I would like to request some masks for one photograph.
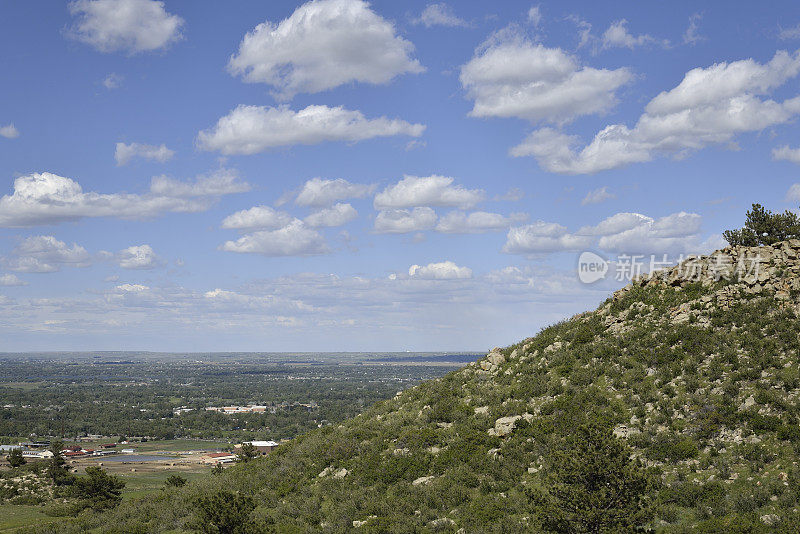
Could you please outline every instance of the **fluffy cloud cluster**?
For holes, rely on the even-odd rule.
[[[247,234],[236,240],[228,241],[221,245],[220,249],[228,252],[261,254],[267,256],[308,256],[328,253],[330,251],[323,236],[315,230],[309,227],[301,220],[295,219],[286,225],[275,230],[262,230]]]
[[[62,265],[77,267],[85,267],[91,264],[91,257],[85,248],[74,243],[71,246],[64,242],[59,240],[52,236],[41,235],[26,238],[14,249],[13,254],[10,258],[4,258],[3,262],[7,269],[18,272],[42,273],[59,271]]]
[[[159,265],[159,259],[150,245],[145,244],[143,245],[129,247],[119,252],[116,257],[119,266],[125,269],[131,269],[140,270],[153,269]]]
[[[198,133],[198,146],[207,151],[218,151],[225,155],[254,154],[275,147],[297,145],[311,145],[329,141],[340,141],[355,142],[377,137],[403,135],[418,137],[424,132],[425,126],[421,124],[412,124],[402,120],[383,117],[368,119],[359,111],[353,111],[340,107],[330,107],[323,105],[312,105],[296,112],[286,107],[273,107],[240,105],[218,121],[213,128]]]
[[[379,212],[375,219],[374,228],[375,233],[411,233],[432,230],[443,233],[478,233],[502,230],[527,218],[525,214],[513,214],[509,216],[483,211],[467,212],[463,210],[472,208],[485,199],[485,191],[478,189],[468,189],[460,185],[454,185],[454,178],[436,175],[425,177],[407,176],[375,195],[373,205]],[[440,218],[434,207],[449,207],[458,209],[447,213]]]
[[[433,175],[426,177],[406,176],[395,184],[386,188],[375,196],[374,205],[376,209],[392,209],[425,206],[471,208],[484,198],[484,192],[480,190],[470,190],[463,187],[453,185],[454,179],[449,177]]]
[[[658,155],[682,155],[709,145],[731,142],[737,134],[757,131],[792,120],[800,111],[800,96],[779,102],[762,97],[800,73],[800,51],[792,54],[779,50],[769,62],[761,64],[751,59],[713,65],[707,68],[697,68],[688,72],[681,83],[672,90],[663,92],[650,101],[635,126],[630,128],[623,124],[610,125],[601,130],[587,146],[577,149],[580,139],[549,128],[536,130],[521,144],[511,150],[513,156],[534,156],[542,167],[551,172],[567,174],[585,174],[621,167],[631,163],[650,161]]]
[[[175,152],[167,148],[164,143],[159,146],[136,143],[129,144],[118,142],[115,149],[115,159],[118,166],[123,166],[127,164],[135,157],[157,161],[162,163],[167,161],[173,157]]]
[[[314,208],[312,212],[301,220],[284,211],[280,211],[268,206],[257,206],[234,213],[222,220],[222,228],[246,231],[259,230],[245,235],[236,240],[224,243],[220,248],[225,251],[263,254],[269,256],[306,256],[328,253],[330,250],[324,238],[316,229],[342,226],[356,219],[359,213],[351,204],[335,201],[350,198],[357,198],[365,196],[373,190],[373,186],[354,184],[342,179],[329,180],[320,178],[314,178],[307,181],[295,196],[295,205]]]
[[[370,9],[369,4],[362,0],[314,0],[299,7],[286,19],[277,24],[267,21],[258,25],[243,38],[237,53],[230,58],[228,69],[232,74],[241,76],[245,82],[264,83],[274,87],[279,98],[288,99],[298,93],[315,93],[353,82],[383,84],[404,73],[416,73],[424,71],[419,62],[411,57],[414,47],[410,42],[397,35],[393,25]]]
[[[318,207],[329,206],[338,201],[353,198],[362,198],[372,192],[374,187],[370,185],[358,184],[354,184],[342,179],[332,179],[312,178],[305,183],[295,199],[295,203],[299,206],[314,207]]]
[[[78,18],[69,33],[74,38],[90,45],[102,52],[125,51],[129,53],[147,52],[162,49],[181,38],[181,29],[184,23],[181,17],[168,13],[164,7],[164,2],[152,0],[76,0],[69,4],[70,13]]]
[[[699,253],[707,252],[722,244],[720,238],[715,236],[704,241],[700,238],[702,217],[696,214],[681,212],[656,219],[637,213],[619,213],[605,219],[596,225],[583,227],[572,234],[562,225],[540,221],[530,225],[513,227],[509,230],[503,252],[515,254],[537,254],[567,251],[578,251],[596,247],[606,251],[622,254],[664,254]]]
[[[234,171],[223,170],[204,176],[200,176],[189,182],[182,182],[166,177],[152,178],[150,191],[145,194],[116,193],[110,194],[83,191],[79,183],[71,179],[46,172],[22,176],[15,179],[13,194],[0,196],[0,227],[22,227],[56,223],[90,217],[146,218],[169,212],[197,212],[205,210],[220,196],[249,190],[249,185],[238,180]]]
[[[427,29],[435,26],[454,27],[470,27],[469,23],[455,15],[450,7],[444,3],[433,3],[427,5],[423,10],[418,18],[412,20],[416,24],[423,24]]]
[[[413,265],[408,270],[409,277],[416,279],[443,280],[460,279],[467,279],[472,278],[473,274],[472,270],[467,267],[462,267],[457,265],[451,261],[443,261],[445,262],[431,263],[425,266]]]
[[[562,124],[581,116],[605,113],[616,103],[616,91],[634,78],[628,69],[598,69],[579,65],[577,59],[558,48],[546,48],[507,31],[496,36],[480,48],[472,59],[461,68],[460,80],[468,95],[475,103],[470,115],[474,117],[515,117],[525,119],[534,123],[543,122]]]
[[[5,138],[12,139],[19,137],[19,132],[12,122],[11,124],[0,126],[0,136]]]
[[[598,245],[603,250],[619,253],[665,253],[702,252],[696,248],[700,245],[698,238],[702,219],[699,215],[681,212],[657,219],[636,214],[625,221],[619,226],[610,228],[602,226],[613,218],[632,214],[619,214],[605,221],[593,229],[601,236]]]
[[[3,266],[12,271],[34,273],[47,273],[59,271],[63,266],[80,267],[87,267],[97,260],[112,260],[124,269],[153,269],[162,263],[150,245],[131,246],[122,250],[115,254],[108,252],[102,251],[95,255],[90,254],[85,248],[75,243],[70,245],[50,235],[40,235],[27,238],[15,247],[10,256],[2,259]],[[0,285],[21,285],[14,275],[6,275]]]

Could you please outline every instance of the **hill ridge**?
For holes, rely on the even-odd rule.
[[[441,378],[417,385],[345,422],[300,436],[264,459],[240,465],[220,475],[164,494],[160,499],[127,504],[96,522],[101,532],[186,530],[198,527],[202,503],[221,499],[234,504],[241,494],[253,497],[253,509],[242,512],[250,532],[320,531],[399,532],[581,532],[580,528],[551,526],[543,515],[543,499],[554,492],[553,478],[576,446],[575,433],[587,424],[607,428],[613,440],[601,450],[627,451],[652,477],[652,514],[636,523],[642,529],[661,532],[739,532],[800,531],[800,470],[796,460],[800,445],[800,322],[798,318],[800,240],[763,247],[730,247],[638,279],[612,295],[595,310],[574,316],[509,347],[492,349],[487,356]],[[743,276],[722,276],[711,266],[728,259],[757,259],[758,271],[746,270]],[[678,275],[691,261],[699,264],[692,277]],[[636,472],[630,465],[619,472]]]

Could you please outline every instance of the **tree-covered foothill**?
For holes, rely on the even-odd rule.
[[[572,317],[463,368],[408,389],[346,421],[306,432],[263,457],[240,463],[183,487],[160,492],[157,498],[126,501],[114,510],[57,526],[61,532],[184,532],[188,531],[260,533],[317,532],[463,533],[570,532],[740,533],[800,532],[800,402],[800,246],[785,242],[767,252],[758,279],[720,279],[709,272],[700,280],[681,280],[670,276],[643,278],[603,302],[597,310]]]

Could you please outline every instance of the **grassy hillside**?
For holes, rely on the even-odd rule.
[[[618,480],[617,495],[633,495],[632,525],[661,532],[743,532],[800,531],[800,471],[796,463],[800,439],[799,305],[800,301],[800,240],[767,247],[728,249],[649,279],[642,279],[613,295],[597,310],[567,320],[437,380],[421,384],[343,424],[309,432],[267,457],[141,501],[132,501],[101,517],[86,515],[73,524],[59,524],[61,531],[134,532],[180,532],[198,529],[210,532],[342,532],[448,532],[593,531],[577,519],[555,525],[552,510],[569,508],[564,496],[577,495],[575,481]],[[587,499],[615,490],[605,481]],[[732,268],[748,262],[744,277],[732,276]]]

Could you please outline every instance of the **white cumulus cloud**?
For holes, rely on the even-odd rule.
[[[643,253],[670,254],[686,252],[708,252],[702,249],[698,235],[702,218],[696,214],[681,212],[657,219],[642,216],[639,223],[635,226],[617,233],[602,236],[597,244],[603,250],[625,254]]]
[[[428,207],[417,207],[411,210],[405,209],[390,209],[380,211],[376,217],[374,225],[374,232],[379,233],[400,234],[417,232],[432,229],[435,225],[437,220],[437,216],[434,210]]]
[[[289,99],[298,93],[315,93],[353,82],[384,84],[401,74],[423,72],[423,68],[416,59],[412,59],[413,44],[397,35],[393,24],[372,11],[368,3],[361,0],[315,0],[298,7],[291,16],[277,24],[269,21],[259,24],[243,38],[237,53],[230,58],[228,69],[232,74],[240,76],[246,82],[267,84],[274,87],[279,98]]]
[[[240,105],[218,121],[213,128],[198,133],[198,146],[204,150],[218,151],[226,155],[255,154],[277,146],[310,145],[333,141],[355,142],[377,137],[403,135],[418,137],[424,132],[425,126],[421,124],[412,124],[402,120],[383,117],[368,119],[359,111],[348,110],[342,107],[330,107],[323,105],[312,105],[298,111],[283,107],[250,106]]]
[[[130,162],[135,157],[157,161],[162,163],[167,161],[173,157],[175,152],[167,148],[164,143],[158,146],[136,143],[125,144],[127,143],[117,142],[115,149],[115,159],[118,166],[123,166]]]
[[[362,198],[371,193],[374,189],[373,185],[357,184],[351,183],[341,178],[333,179],[312,178],[305,183],[295,199],[295,204],[300,206],[313,207],[318,207],[329,206],[338,201],[353,198]]]
[[[591,243],[591,238],[584,236],[580,236],[569,233],[566,227],[558,224],[538,221],[532,224],[510,228],[507,235],[507,240],[502,250],[506,253],[517,254],[534,254],[564,251],[575,251],[587,248]]]
[[[93,47],[102,52],[124,51],[132,54],[162,49],[181,38],[181,29],[184,24],[183,18],[166,12],[164,2],[152,0],[77,0],[69,4],[69,12],[78,19],[69,32],[70,36]]]
[[[293,218],[288,213],[276,210],[268,206],[256,206],[246,210],[239,211],[225,218],[222,222],[222,228],[227,229],[240,229],[244,230],[261,229],[277,229],[285,226],[291,222]]]
[[[134,269],[138,270],[153,269],[159,265],[159,259],[150,245],[145,244],[143,245],[129,247],[120,251],[116,256],[117,261],[120,267],[127,269]]]
[[[509,231],[503,252],[518,254],[536,254],[566,251],[580,251],[596,247],[605,251],[621,254],[653,254],[659,256],[663,254],[673,255],[684,253],[707,253],[720,246],[720,236],[712,236],[704,240],[700,236],[702,217],[696,213],[678,212],[657,219],[638,213],[617,213],[592,226],[585,226],[573,233],[560,224],[539,221],[531,225],[512,227]]]
[[[605,113],[617,103],[616,90],[631,81],[633,77],[628,69],[622,68],[610,70],[581,66],[576,58],[559,48],[547,48],[540,44],[534,44],[518,35],[505,32],[494,38],[477,50],[475,56],[461,68],[460,81],[470,99],[475,101],[470,117],[518,117],[534,123],[543,122],[562,124],[581,116]]]
[[[578,234],[585,235],[600,236],[616,234],[632,229],[645,224],[652,223],[653,219],[644,215],[637,213],[624,212],[615,214],[605,219],[596,225],[592,226],[584,226],[578,232]]]
[[[780,102],[762,97],[800,73],[800,51],[792,54],[780,50],[769,62],[762,64],[750,59],[690,70],[678,86],[657,96],[648,103],[643,114],[633,128],[620,124],[609,125],[596,134],[592,142],[582,148],[576,148],[581,139],[550,128],[536,130],[521,144],[511,150],[513,156],[534,156],[546,171],[565,174],[586,174],[621,167],[631,163],[649,161],[660,155],[681,156],[712,144],[730,143],[737,134],[757,131],[791,121],[800,111],[800,96]]]
[[[46,172],[22,176],[15,179],[12,194],[0,197],[0,227],[22,227],[56,223],[90,217],[114,217],[131,219],[153,217],[166,212],[195,212],[204,211],[220,196],[249,190],[249,185],[238,180],[235,171],[221,170],[209,175],[202,175],[187,183],[166,177],[152,178],[150,192],[143,194],[117,193],[107,194],[83,191],[79,183],[71,179]]]
[[[295,219],[285,226],[276,230],[263,230],[247,234],[234,241],[227,241],[219,248],[225,251],[241,253],[255,253],[267,256],[307,256],[328,253],[329,249],[322,235],[299,220]]]
[[[305,224],[312,228],[327,227],[336,227],[341,226],[357,218],[358,214],[354,207],[348,203],[337,203],[331,207],[321,209],[312,213],[304,219]]]
[[[470,190],[459,185],[453,186],[454,178],[436,175],[426,177],[406,176],[395,184],[389,186],[375,196],[374,205],[375,209],[402,208],[429,206],[469,208],[484,199],[484,192],[478,189]]]
[[[412,265],[409,269],[408,273],[411,278],[416,279],[439,280],[464,279],[472,278],[473,274],[472,270],[467,267],[461,267],[451,261],[443,261],[445,262],[431,263],[424,266],[416,265]]]

